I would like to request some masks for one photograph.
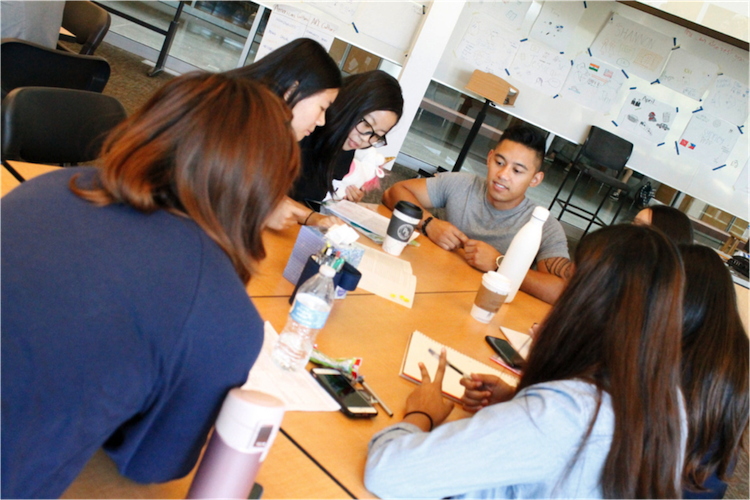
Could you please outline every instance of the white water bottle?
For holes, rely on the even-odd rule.
[[[298,370],[304,368],[310,357],[317,334],[324,326],[334,302],[334,288],[333,279],[336,270],[327,265],[321,265],[317,274],[305,282],[298,290],[287,322],[272,352],[272,358],[279,367],[288,370]]]
[[[549,210],[538,206],[533,210],[532,217],[521,229],[513,239],[503,259],[497,272],[508,278],[511,284],[505,303],[512,302],[538,252],[541,243],[543,226],[549,215]]]

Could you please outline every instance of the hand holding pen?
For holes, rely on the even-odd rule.
[[[460,384],[465,387],[465,391],[461,398],[462,407],[467,411],[475,412],[487,406],[512,399],[515,393],[515,389],[503,381],[497,376],[488,374],[470,374],[469,378],[465,377],[460,380]]]

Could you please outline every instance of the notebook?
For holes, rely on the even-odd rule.
[[[414,331],[410,337],[401,367],[401,376],[416,383],[421,383],[421,373],[418,363],[422,362],[428,370],[430,377],[434,377],[438,364],[438,358],[429,353],[429,349],[432,349],[439,354],[442,347],[446,347],[448,361],[467,374],[474,373],[494,374],[506,383],[514,387],[518,384],[518,377],[505,371],[495,369],[438,342],[418,331]],[[464,388],[460,383],[461,375],[450,367],[446,367],[442,389],[445,396],[458,402],[464,392]]]

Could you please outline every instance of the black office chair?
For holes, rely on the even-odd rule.
[[[67,1],[63,12],[62,27],[69,31],[74,35],[73,39],[62,34],[60,39],[73,41],[83,46],[79,53],[83,55],[93,55],[107,33],[111,23],[111,15],[105,10],[89,1]],[[66,48],[58,43],[58,49],[73,52]]]
[[[2,99],[15,88],[32,86],[66,88],[98,92],[102,92],[110,76],[110,65],[105,59],[95,56],[85,56],[51,49],[29,42],[17,39],[3,39],[0,45],[0,81],[2,89]]]
[[[77,90],[36,87],[23,87],[11,91],[2,103],[2,159],[51,164],[70,165],[93,160],[98,157],[104,138],[117,125],[126,118],[126,111],[116,98],[98,93]]]
[[[599,216],[600,210],[613,190],[621,190],[625,196],[621,195],[617,210],[610,224],[615,222],[631,190],[628,184],[618,180],[617,177],[624,168],[632,152],[633,144],[607,131],[592,125],[587,139],[574,158],[567,173],[555,195],[549,207],[550,212],[556,203],[560,205],[561,209],[558,220],[567,212],[575,216],[590,221],[583,234],[585,236],[593,224],[604,226],[608,225]],[[583,175],[585,175],[609,188],[594,213],[570,202]],[[573,170],[577,171],[576,179],[565,202],[558,198],[569,176]]]

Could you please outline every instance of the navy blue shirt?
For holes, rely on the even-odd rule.
[[[72,174],[83,173],[78,185],[86,185],[96,171],[90,168],[71,168],[44,175],[23,184],[2,199],[1,254],[2,258],[2,497],[59,497],[98,448],[103,446],[123,475],[141,483],[162,482],[186,475],[194,466],[228,389],[243,384],[262,346],[264,325],[226,254],[192,220],[160,211],[146,215],[122,204],[99,207],[75,196],[67,187]]]

